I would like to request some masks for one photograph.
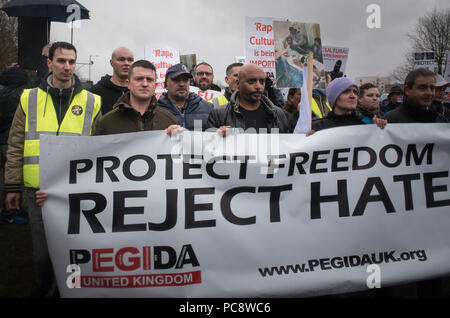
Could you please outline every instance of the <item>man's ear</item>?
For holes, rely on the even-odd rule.
[[[410,89],[406,84],[404,87],[404,95],[408,96],[409,94]]]

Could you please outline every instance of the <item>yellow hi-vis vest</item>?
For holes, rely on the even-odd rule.
[[[323,118],[324,115],[326,115],[326,114],[322,114],[322,112],[319,107],[317,102],[313,97],[312,99],[311,108],[314,113],[320,118]],[[327,101],[326,104],[327,108],[331,111],[332,109],[329,105]]]
[[[21,105],[26,117],[25,129],[23,177],[25,186],[37,189],[39,188],[39,156],[40,134],[52,135],[87,136],[91,135],[91,128],[94,119],[100,111],[101,101],[101,97],[84,90],[75,95],[59,127],[56,113],[51,96],[46,92],[38,87],[33,89],[25,89],[21,97]]]
[[[221,106],[225,105],[229,102],[227,98],[223,95],[222,95],[218,97],[215,97],[212,101],[213,105],[216,106]]]

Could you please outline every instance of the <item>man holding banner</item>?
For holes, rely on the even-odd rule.
[[[104,116],[95,129],[95,134],[100,135],[124,133],[148,130],[163,130],[172,125],[177,125],[178,121],[171,113],[157,106],[157,101],[154,95],[156,87],[156,68],[152,63],[146,60],[141,60],[132,64],[129,70],[126,82],[129,92],[120,97],[113,110]]]
[[[40,185],[40,141],[41,135],[72,136],[88,136],[92,134],[94,123],[101,119],[101,98],[83,89],[79,80],[75,73],[77,53],[74,46],[65,42],[54,42],[49,51],[48,66],[51,72],[42,82],[38,88],[24,90],[14,117],[9,137],[5,178],[6,189],[8,193],[6,199],[7,210],[16,210],[20,208],[21,187],[22,177],[27,190],[27,195],[33,246],[33,260],[35,268],[36,290],[33,296],[38,297],[52,296],[55,289],[55,281],[51,262],[49,256],[42,218],[42,211],[38,202],[47,195],[39,191]]]
[[[276,130],[281,133],[289,133],[289,126],[287,120],[281,108],[274,106],[272,102],[264,95],[264,91],[266,82],[266,75],[261,68],[253,64],[247,64],[240,69],[238,85],[239,92],[235,93],[227,105],[214,108],[209,117],[208,122],[209,127],[219,128],[219,132],[224,135],[230,132],[231,128],[238,128],[244,130],[251,128],[254,132],[260,132],[264,131],[272,134]]]

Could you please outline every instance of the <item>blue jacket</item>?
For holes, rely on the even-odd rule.
[[[162,107],[174,115],[177,119],[180,125],[189,130],[194,130],[194,120],[202,120],[202,130],[205,130],[207,127],[208,118],[210,113],[213,108],[213,104],[206,101],[196,94],[191,92],[188,97],[183,108],[181,110],[169,100],[167,93],[165,93],[159,98],[158,102],[158,106]]]

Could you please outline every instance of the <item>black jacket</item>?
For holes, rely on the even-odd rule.
[[[234,128],[240,128],[246,131],[245,121],[239,109],[239,92],[235,92],[232,96],[230,102],[223,106],[215,106],[211,113],[208,120],[208,128],[218,128],[222,126],[230,126]],[[288,133],[290,132],[288,123],[285,115],[282,109],[275,105],[265,96],[263,96],[261,102],[261,107],[266,107],[268,116],[267,121],[267,128],[269,132],[271,128],[278,128],[280,133]]]
[[[362,116],[358,112],[354,111],[350,114],[340,115],[336,115],[333,111],[328,113],[328,115],[320,119],[312,120],[312,130],[317,131],[325,129],[344,126],[357,125],[362,125],[367,124],[362,120]]]
[[[13,118],[20,101],[20,97],[24,88],[28,88],[29,79],[26,73],[18,67],[9,67],[0,74],[0,144],[6,145],[8,140],[9,132]]]
[[[435,111],[443,117],[445,117],[448,123],[449,121],[450,123],[450,103],[448,102],[444,102],[434,101],[432,105],[433,110]]]
[[[402,105],[392,110],[385,114],[384,118],[390,123],[444,123],[448,121],[443,115],[437,112],[435,108],[431,107],[424,109],[417,106],[412,103],[405,97]]]
[[[125,93],[129,91],[127,87],[118,86],[111,82],[111,75],[104,75],[90,90],[91,92],[98,95],[102,97],[102,103],[101,110],[102,114],[105,114],[113,109],[113,107],[120,97]]]

